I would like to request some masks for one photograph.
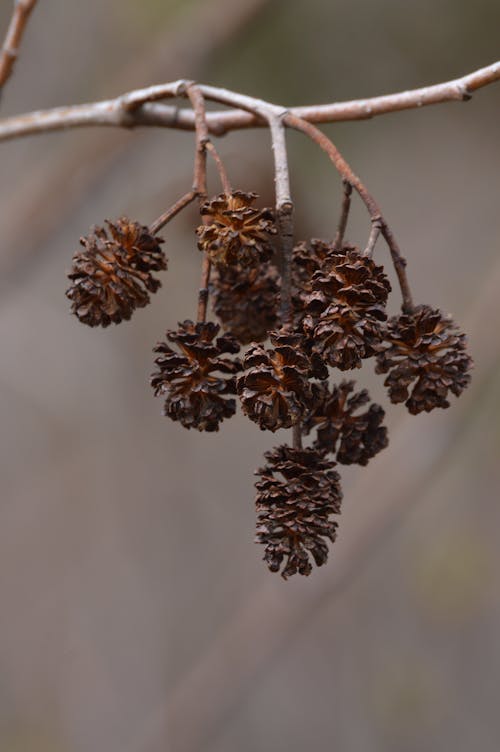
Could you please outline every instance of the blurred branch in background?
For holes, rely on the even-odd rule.
[[[11,19],[0,55],[0,92],[13,71],[14,65],[19,53],[19,48],[22,37],[26,28],[29,17],[36,4],[37,0],[15,0],[13,12]]]

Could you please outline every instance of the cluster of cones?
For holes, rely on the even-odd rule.
[[[359,368],[365,359],[374,358],[376,373],[383,373],[391,402],[404,403],[412,415],[449,406],[449,393],[459,396],[469,382],[472,362],[465,349],[465,337],[444,313],[425,304],[387,320],[386,305],[391,286],[382,266],[353,246],[316,240],[297,244],[292,255],[292,321],[280,322],[280,273],[273,261],[276,230],[272,210],[255,208],[256,194],[236,192],[221,195],[201,207],[204,223],[197,230],[199,248],[212,260],[211,294],[213,310],[220,323],[184,321],[155,347],[157,369],[150,380],[156,395],[164,399],[164,414],[187,428],[217,432],[222,421],[235,415],[238,396],[244,413],[263,430],[294,429],[294,446],[282,445],[265,454],[267,464],[257,471],[257,541],[265,546],[264,557],[270,569],[286,578],[296,573],[309,575],[313,561],[319,566],[327,562],[328,542],[335,540],[342,495],[336,463],[364,465],[388,444],[383,407],[371,403],[367,390],[355,391],[354,380],[329,384],[330,369],[347,371]],[[90,326],[104,326],[129,318],[134,309],[145,305],[161,284],[151,273],[167,268],[160,239],[140,224],[124,219],[95,230],[81,241],[84,248],[75,255],[67,294],[79,319]],[[304,449],[301,442],[312,435],[312,444]]]

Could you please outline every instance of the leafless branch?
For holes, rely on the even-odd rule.
[[[372,222],[378,226],[389,247],[401,291],[403,302],[402,308],[406,312],[412,311],[413,307],[412,297],[406,272],[406,261],[401,252],[393,233],[383,215],[380,207],[361,180],[354,172],[330,139],[314,125],[290,113],[284,117],[285,123],[308,136],[324,150],[344,180],[355,188],[365,205],[370,215]]]
[[[291,284],[292,256],[294,239],[293,216],[293,204],[291,199],[285,128],[281,118],[271,115],[268,119],[271,135],[275,169],[276,218],[279,236],[279,243],[282,256],[281,295],[281,321],[282,325],[290,324],[292,315]]]
[[[376,243],[381,231],[381,224],[379,219],[372,220],[371,230],[366,248],[364,252],[364,256],[371,257],[373,253]]]
[[[15,0],[13,11],[2,49],[0,52],[0,91],[12,73],[15,62],[18,56],[19,46],[30,15],[36,4],[37,0]]]
[[[342,246],[350,209],[351,202],[352,186],[347,180],[343,180],[343,198],[340,216],[337,231],[334,242],[334,246],[338,251]]]
[[[178,200],[174,204],[152,223],[150,225],[149,230],[154,235],[164,226],[197,197],[197,191],[193,189],[185,194]]]
[[[175,88],[184,82],[176,82],[134,91],[113,99],[92,103],[41,110],[12,117],[0,121],[0,140],[7,140],[33,134],[84,126],[110,126],[131,128],[141,126],[152,126],[186,130],[194,130],[194,115],[191,109],[156,103],[158,99],[175,96]],[[291,113],[309,122],[320,123],[366,119],[379,115],[451,101],[465,101],[471,98],[471,93],[500,79],[500,60],[461,78],[427,87],[372,98],[290,108]],[[219,136],[236,129],[267,126],[266,119],[241,106],[224,112],[214,111],[207,114],[207,125],[210,133]],[[214,87],[204,87],[206,96],[209,91],[214,92]],[[232,105],[229,101],[218,98],[221,103]]]

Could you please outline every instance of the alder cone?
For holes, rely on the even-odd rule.
[[[312,429],[317,429],[317,437],[313,445],[320,452],[336,454],[337,461],[343,464],[354,464],[367,465],[369,460],[388,445],[387,427],[381,425],[385,415],[383,408],[373,402],[365,412],[359,413],[359,410],[371,401],[366,389],[354,393],[355,381],[342,381],[338,386],[334,385],[332,390],[325,384],[313,384],[314,397],[311,408],[305,417],[302,425],[305,434],[309,434]]]
[[[165,397],[164,414],[185,427],[210,432],[217,431],[222,420],[233,416],[236,410],[236,400],[227,396],[236,394],[235,374],[242,368],[239,358],[224,358],[224,353],[236,354],[239,350],[239,345],[233,337],[226,335],[215,339],[221,327],[213,323],[197,323],[187,320],[179,324],[178,330],[168,330],[166,336],[168,341],[176,345],[177,349],[172,348],[167,342],[159,343],[153,350],[159,354],[155,361],[159,370],[151,376],[151,384],[156,395]]]
[[[312,292],[304,297],[306,315],[303,320],[304,333],[313,341],[312,349],[331,366],[344,370],[361,367],[362,360],[374,355],[382,337],[382,324],[386,319],[385,307],[391,287],[382,267],[376,265],[372,259],[364,256],[351,247],[345,247],[340,251],[331,253],[322,261],[320,270],[314,273],[311,284]]]
[[[334,542],[336,538],[337,523],[329,518],[333,514],[340,514],[342,497],[339,474],[333,469],[335,463],[326,459],[322,453],[314,449],[296,449],[282,445],[265,454],[267,465],[256,472],[260,479],[256,482],[257,542],[265,545],[264,559],[272,572],[278,572],[285,561],[281,574],[284,580],[297,573],[308,576],[312,570],[311,558],[319,567],[326,563],[328,556],[328,541]]]
[[[299,328],[305,313],[305,309],[308,295],[312,294],[312,280],[315,273],[321,270],[322,265],[326,258],[336,252],[333,242],[314,238],[309,241],[301,241],[294,247],[292,257],[292,301],[295,323]],[[354,250],[354,246],[344,246],[344,248],[350,248]]]
[[[216,268],[211,285],[213,311],[221,321],[225,329],[235,336],[243,346],[252,342],[261,342],[267,339],[270,330],[274,328],[278,321],[279,295],[280,285],[278,269],[274,266],[267,263],[254,267],[242,267],[238,265]]]
[[[275,349],[266,349],[259,345],[252,346],[245,355],[244,362],[245,373],[238,378],[237,387],[244,413],[264,430],[276,431],[281,428],[288,428],[298,422],[308,407],[311,396],[311,388],[309,382],[311,367],[310,360],[301,348],[302,336],[280,331],[269,334]]]
[[[201,214],[207,220],[197,228],[198,242],[199,249],[207,253],[212,262],[218,266],[232,264],[239,264],[243,266],[250,266],[270,259],[274,251],[270,238],[277,233],[273,211],[267,208],[259,209],[252,206],[257,198],[257,194],[235,191],[230,194],[222,194],[201,206]]]
[[[429,412],[435,408],[449,408],[448,395],[449,390],[458,397],[470,382],[470,371],[473,366],[473,361],[466,351],[466,335],[460,332],[451,317],[427,305],[418,306],[412,313],[391,318],[386,327],[385,342],[378,355],[376,369],[377,373],[388,373],[385,384],[388,388],[390,398],[393,403],[404,402],[410,413]]]
[[[71,311],[84,323],[92,327],[99,326],[106,327],[112,323],[118,324],[123,320],[129,320],[134,310],[146,306],[150,301],[149,292],[155,293],[162,284],[151,273],[167,269],[167,260],[160,246],[164,239],[151,234],[147,227],[123,217],[114,223],[107,221],[108,229],[96,226],[91,233],[79,241],[84,249],[75,253],[71,270],[68,276],[72,283],[65,295],[72,301]]]

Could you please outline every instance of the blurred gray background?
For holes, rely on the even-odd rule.
[[[190,432],[162,417],[148,385],[154,343],[178,321],[194,315],[200,263],[194,235],[195,211],[184,212],[165,232],[169,269],[154,303],[118,328],[88,330],[69,314],[65,275],[80,237],[94,223],[126,213],[147,223],[187,189],[191,182],[192,134],[163,131],[80,130],[0,144],[0,331],[1,491],[0,530],[0,752],[240,752],[333,749],[344,752],[499,752],[498,684],[500,679],[499,418],[500,221],[499,84],[480,90],[468,104],[456,103],[325,127],[381,203],[407,257],[415,298],[453,313],[468,335],[476,365],[470,390],[448,410],[412,418],[403,408],[386,407],[391,446],[365,468],[343,468],[345,500],[339,536],[326,567],[286,583],[268,572],[254,543],[253,473],[266,449],[287,437],[266,435],[239,415],[214,436]],[[497,60],[500,7],[497,0],[346,1],[306,0],[88,0],[84,3],[40,0],[24,39],[20,61],[1,101],[2,115],[116,95],[131,88],[182,76],[228,86],[288,105],[370,96],[446,80]],[[297,205],[297,238],[332,236],[336,221],[340,182],[325,157],[299,134],[291,134],[292,186]],[[272,166],[267,133],[243,131],[218,142],[234,185],[272,200]],[[355,376],[387,406],[383,386],[368,367]],[[363,209],[357,206],[348,235],[362,243],[368,230]],[[0,29],[5,30],[13,3],[1,0]],[[381,244],[376,258],[388,259]]]

